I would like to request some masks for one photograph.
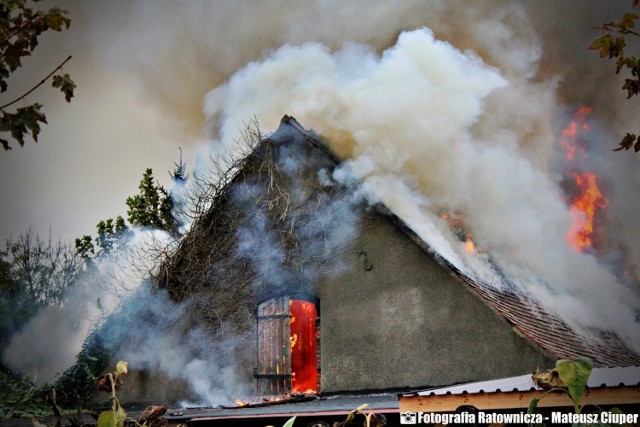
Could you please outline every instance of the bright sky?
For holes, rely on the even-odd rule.
[[[168,122],[165,111],[159,111],[136,85],[137,78],[127,69],[126,58],[130,53],[123,51],[120,63],[109,59],[118,57],[110,49],[119,43],[117,22],[122,22],[121,10],[113,5],[104,10],[96,3],[72,2],[56,3],[69,11],[72,22],[70,30],[45,36],[33,56],[23,61],[25,65],[10,81],[11,94],[2,94],[2,100],[7,99],[21,87],[26,88],[38,82],[69,55],[74,57],[64,68],[78,85],[74,97],[68,105],[63,96],[47,83],[29,97],[28,102],[41,102],[49,124],[43,127],[37,144],[28,139],[23,149],[14,142],[12,151],[0,153],[2,215],[0,219],[0,237],[16,236],[32,225],[45,237],[50,229],[53,238],[71,239],[80,235],[95,232],[95,224],[102,219],[126,214],[125,198],[137,192],[137,186],[145,168],[152,167],[156,177],[165,185],[169,184],[169,172],[179,155],[178,147],[183,146],[185,160],[189,158],[198,129],[189,135],[184,133],[184,128],[173,116]],[[201,99],[193,98],[193,110],[198,111]]]

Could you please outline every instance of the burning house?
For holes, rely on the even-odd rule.
[[[293,118],[285,115],[277,132],[266,137],[254,131],[252,148],[240,161],[220,170],[222,184],[212,189],[210,206],[197,219],[172,256],[163,264],[157,283],[175,300],[189,303],[189,325],[207,324],[214,336],[242,335],[247,338],[231,350],[246,378],[254,383],[257,396],[274,396],[419,389],[528,374],[537,368],[551,367],[557,359],[587,357],[598,367],[640,365],[640,355],[630,349],[612,331],[592,330],[589,336],[582,335],[531,297],[469,277],[429,248],[409,226],[381,203],[367,203],[356,181],[333,179],[339,163],[317,134],[303,129]],[[460,240],[473,243],[469,234],[461,233]]]

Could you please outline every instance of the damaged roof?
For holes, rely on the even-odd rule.
[[[434,258],[455,277],[463,282],[490,307],[514,327],[516,331],[540,347],[544,352],[557,359],[575,359],[581,357],[590,359],[595,367],[608,367],[640,365],[640,354],[632,350],[613,332],[601,330],[588,331],[589,336],[575,330],[562,319],[549,311],[531,297],[504,287],[500,288],[471,278],[432,250],[408,225],[383,204],[379,203],[376,208],[381,214],[388,218],[416,244]],[[185,255],[193,241],[207,241],[207,248],[214,247],[219,248],[228,244],[220,239],[224,227],[213,223],[231,224],[234,220],[219,207],[229,203],[228,189],[230,184],[239,181],[243,170],[255,167],[250,161],[252,157],[259,158],[261,150],[269,150],[268,144],[262,144],[270,138],[260,137],[260,143],[253,147],[254,151],[248,153],[246,159],[239,163],[227,179],[225,187],[221,187],[213,198],[213,205],[198,218],[189,234],[193,234],[193,229],[202,229],[202,236],[184,239],[175,254],[163,268],[159,282],[161,287],[166,286],[170,292],[178,287],[194,287],[189,281],[178,276],[182,270],[193,274],[193,266],[189,264],[189,259],[198,258],[212,258],[210,253],[195,253],[191,256]],[[281,122],[281,128],[277,131],[294,132],[300,135],[313,151],[321,152],[326,165],[336,165],[340,161],[330,151],[321,138],[311,131],[305,130],[293,117],[285,115]],[[222,259],[224,265],[220,267],[203,267],[200,276],[215,274],[215,268],[229,268],[238,264],[237,260],[227,257]],[[246,289],[245,283],[250,277],[243,278],[244,270],[240,270],[231,275],[241,284],[236,288]],[[242,297],[249,299],[248,289]]]
[[[564,320],[546,310],[539,302],[509,289],[499,289],[488,284],[472,279],[442,257],[436,256],[437,261],[449,270],[451,274],[464,282],[490,306],[515,327],[518,331],[557,359],[576,359],[581,357],[590,359],[595,367],[622,367],[636,365],[640,365],[640,355],[628,347],[615,333],[602,330],[592,330],[593,336],[587,337],[569,326]],[[387,208],[382,206],[382,211],[387,213],[411,239],[426,251],[433,253],[428,244],[421,239],[409,226]]]
[[[595,367],[619,367],[640,365],[640,355],[631,349],[613,332],[601,330],[591,330],[592,336],[587,337],[569,326],[564,320],[546,310],[540,303],[527,296],[515,292],[509,289],[501,289],[473,279],[466,275],[445,259],[436,255],[435,259],[456,277],[464,282],[493,309],[509,322],[523,335],[538,345],[546,352],[558,359],[574,359],[582,357],[590,359]],[[435,252],[405,222],[380,202],[377,207],[380,212],[388,217],[419,246],[430,254]],[[290,125],[302,134],[307,142],[326,153],[328,152],[324,145],[302,127],[293,117],[285,116],[282,123]],[[335,156],[330,155],[333,161],[338,162]]]

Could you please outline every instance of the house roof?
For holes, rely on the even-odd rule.
[[[434,388],[407,394],[403,396],[423,396],[482,393],[525,391],[537,390],[530,374],[494,380],[469,383],[447,387]],[[626,367],[602,368],[594,368],[588,380],[587,387],[591,389],[605,387],[632,386],[640,386],[640,366],[630,366]]]
[[[463,281],[489,305],[526,337],[538,345],[548,353],[559,359],[575,359],[581,357],[590,359],[595,367],[612,367],[640,365],[640,355],[632,350],[613,332],[593,329],[588,335],[569,326],[564,320],[548,311],[536,300],[507,288],[498,288],[471,278],[445,259],[436,255],[436,259],[456,277]],[[429,246],[405,223],[387,208],[382,206],[383,211],[417,244],[428,252],[433,253]]]
[[[438,402],[427,409],[437,411],[456,410],[463,398],[476,404],[479,409],[509,409],[529,406],[530,397],[540,393],[533,383],[531,375],[524,375],[495,380],[469,383],[454,386],[437,388],[397,395],[388,393],[353,395],[335,395],[295,402],[283,401],[279,404],[264,406],[229,407],[181,409],[169,410],[166,417],[172,423],[179,423],[188,420],[192,423],[208,423],[225,420],[263,418],[287,418],[292,416],[305,417],[320,417],[343,416],[366,403],[370,409],[377,413],[391,414],[416,409],[413,402],[429,400]],[[594,368],[589,378],[586,399],[596,399],[600,402],[615,399],[619,403],[622,395],[622,403],[637,403],[640,398],[638,391],[640,384],[640,366],[611,368]],[[505,393],[518,396],[516,402],[521,401],[510,408],[498,407],[500,403],[493,403],[493,407],[483,407],[483,400],[489,395],[499,396]],[[634,390],[623,395],[617,392],[622,388],[634,387]],[[454,406],[446,403],[443,407],[440,396],[452,401]],[[546,402],[551,406],[558,402],[558,396]],[[560,400],[561,403],[570,405],[570,400]],[[510,398],[508,405],[513,405],[514,400]],[[528,396],[521,400],[519,396]],[[596,388],[601,394],[596,395]]]
[[[463,406],[472,406],[480,410],[504,410],[523,409],[528,407],[532,399],[541,397],[544,391],[536,388],[530,375],[524,375],[495,380],[469,383],[454,386],[437,388],[399,395],[399,403],[400,411],[445,412],[454,411]],[[590,375],[585,393],[581,400],[581,404],[608,405],[640,405],[640,366],[610,368],[594,368]],[[571,399],[564,393],[551,393],[538,402],[538,407],[572,407]]]
[[[526,337],[553,358],[562,359],[589,358],[595,367],[604,367],[640,365],[640,355],[629,348],[612,332],[597,330],[583,332],[577,331],[556,315],[550,312],[531,296],[527,296],[506,287],[499,287],[473,279],[438,254],[401,219],[382,203],[376,209],[384,216],[388,218],[416,244],[435,259],[455,277],[462,281],[492,309],[513,326],[517,332]],[[215,261],[217,253],[213,253],[211,247],[219,252],[230,249],[225,237],[234,226],[236,218],[223,210],[230,201],[230,186],[245,179],[245,171],[251,172],[251,168],[258,169],[258,178],[263,171],[256,164],[264,153],[270,150],[270,139],[259,135],[259,139],[244,160],[234,165],[226,174],[224,182],[211,198],[211,208],[201,210],[202,214],[194,223],[189,233],[161,270],[159,285],[168,289],[171,293],[177,287],[197,288],[192,282],[205,279],[219,271],[226,271],[225,275],[243,286],[225,286],[225,290],[242,288],[246,292],[240,296],[247,301],[253,301],[246,270],[234,257],[219,257],[219,265],[203,265]],[[305,130],[292,116],[285,116],[276,134],[283,136],[295,132],[309,145],[303,149],[321,153],[322,167],[331,167],[339,162],[321,138],[311,131]],[[247,317],[243,313],[235,314],[228,314],[228,323],[239,324],[238,328],[244,327],[240,320]],[[224,307],[230,307],[217,295],[215,299],[203,300],[208,304],[218,304]],[[199,270],[191,264],[194,258],[200,261]],[[209,292],[213,285],[209,283],[204,291]],[[207,313],[211,312],[211,307],[207,306]],[[198,315],[198,321],[202,321],[203,317]],[[233,298],[238,298],[234,290]]]
[[[536,300],[507,288],[501,288],[472,279],[442,257],[436,254],[435,258],[456,277],[464,282],[496,311],[522,334],[535,343],[552,356],[559,359],[575,359],[581,357],[590,359],[595,367],[606,367],[640,365],[640,355],[632,350],[613,332],[594,329],[586,333],[575,330],[559,317],[549,312]],[[391,219],[400,228],[419,246],[429,253],[434,254],[434,250],[412,230],[412,228],[381,202],[377,207],[380,212]],[[292,116],[285,116],[281,123],[291,126],[300,133],[308,143],[328,154],[333,161],[337,163],[337,158],[331,154],[315,134],[308,132]]]
[[[230,408],[228,407],[181,409],[172,410],[168,411],[166,417],[170,423],[174,424],[183,422],[188,420],[192,423],[203,423],[225,419],[274,418],[280,417],[287,418],[293,416],[303,417],[308,416],[318,417],[339,416],[343,419],[345,415],[366,403],[370,409],[377,413],[394,413],[399,412],[398,395],[389,393],[380,394],[344,395],[335,395],[298,402],[283,401],[279,404],[267,406],[250,406]]]

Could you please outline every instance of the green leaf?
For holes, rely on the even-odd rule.
[[[294,416],[287,420],[287,421],[284,425],[283,423],[283,427],[292,427],[294,424],[296,417],[297,416]]]
[[[96,427],[115,427],[115,420],[114,413],[111,411],[104,411],[106,412],[102,412],[98,418],[97,422]]]
[[[627,98],[628,99],[637,94],[640,92],[640,81],[636,79],[626,79],[622,89],[627,90],[628,93]]]
[[[22,147],[24,144],[24,136],[30,133],[36,143],[40,130],[39,122],[47,124],[45,114],[40,112],[42,105],[36,103],[29,106],[17,109],[16,113],[12,113],[2,112],[0,119],[0,132],[10,132],[13,138],[17,140]]]
[[[589,49],[598,51],[601,58],[609,56],[610,50],[614,43],[614,38],[611,34],[606,34],[596,39],[590,46]]]
[[[539,413],[538,409],[537,408],[538,403],[540,400],[540,398],[533,398],[530,403],[528,408],[527,411],[528,414],[535,414]],[[543,425],[539,424],[530,423],[528,427],[543,427],[541,426]]]
[[[52,86],[55,88],[59,88],[64,93],[66,101],[70,102],[72,97],[74,96],[74,89],[76,88],[76,84],[71,79],[68,73],[63,74],[62,76],[58,75],[54,76]]]
[[[118,404],[118,407],[115,414],[115,427],[124,427],[124,423],[127,415],[125,410]]]
[[[568,388],[568,391],[573,401],[577,413],[578,411],[580,401],[585,391],[592,368],[592,364],[590,360],[586,359],[578,359],[574,361],[566,360],[558,360],[556,363],[556,368],[561,379]]]
[[[620,22],[621,26],[630,28],[635,26],[635,20],[637,20],[639,16],[639,15],[633,12],[625,12],[622,19]]]

